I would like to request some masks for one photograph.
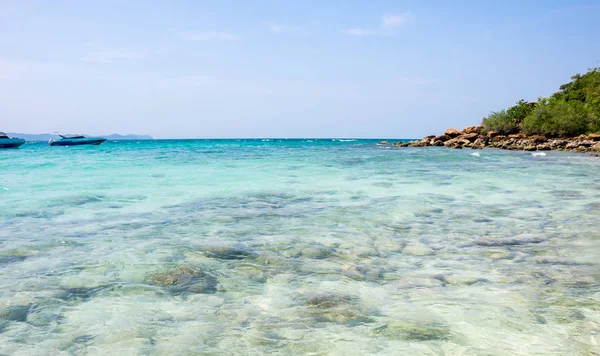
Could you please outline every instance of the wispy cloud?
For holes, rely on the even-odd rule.
[[[387,29],[394,29],[402,26],[406,24],[411,14],[407,13],[403,13],[405,14],[387,15],[383,16],[381,21],[381,27]]]
[[[239,39],[239,36],[226,32],[207,31],[207,32],[186,33],[180,34],[181,38],[188,41],[211,41],[215,40],[228,41],[234,41]]]
[[[356,36],[368,36],[379,35],[379,32],[375,30],[370,29],[358,28],[351,28],[343,32],[349,35]]]
[[[138,51],[126,49],[109,49],[111,50],[106,50],[94,52],[90,53],[82,58],[83,61],[97,63],[112,63],[116,61],[123,60],[140,60],[145,58],[145,53]]]
[[[271,23],[266,25],[268,26],[270,31],[274,34],[282,34],[286,33],[295,34],[301,34],[306,32],[303,28],[296,26],[283,25],[279,24],[275,24]]]
[[[6,60],[0,59],[0,82],[4,80],[25,80],[38,78],[52,74],[58,71],[56,67],[46,63],[35,62],[16,60]]]
[[[394,35],[399,28],[406,25],[410,18],[411,18],[411,14],[407,12],[408,13],[396,14],[391,14],[382,16],[379,26],[375,28],[359,28],[361,27],[351,28],[343,31],[345,34],[353,36],[389,36]]]

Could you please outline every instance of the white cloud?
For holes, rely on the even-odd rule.
[[[142,60],[145,56],[144,52],[130,50],[126,49],[111,49],[108,50],[93,52],[89,54],[81,59],[87,62],[100,63],[112,63],[119,60]]]
[[[352,36],[372,36],[381,35],[378,31],[370,29],[358,28],[351,28],[347,30],[346,29],[345,33]]]
[[[395,34],[397,29],[405,25],[408,21],[410,17],[410,13],[404,13],[402,14],[394,14],[386,15],[382,16],[379,27],[375,28],[351,28],[344,31],[345,34],[353,36],[390,36]]]
[[[296,34],[300,34],[305,32],[303,28],[297,26],[293,26],[277,24],[268,24],[269,30],[274,34],[280,34],[287,33]]]
[[[207,31],[209,32],[188,33],[180,34],[180,37],[185,40],[192,41],[209,41],[213,40],[232,41],[238,40],[239,38],[238,36],[230,33],[225,32],[221,32]]]
[[[402,26],[405,25],[409,18],[409,13],[403,13],[405,14],[387,15],[383,16],[382,18],[381,27],[387,29],[394,29]]]

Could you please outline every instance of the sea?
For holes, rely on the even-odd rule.
[[[191,140],[108,141],[101,146],[51,147],[44,143],[29,143],[16,150],[0,150],[0,355],[536,355],[600,355],[600,158],[572,152],[520,152],[489,149],[401,148],[377,144],[380,140],[346,139],[209,139]]]

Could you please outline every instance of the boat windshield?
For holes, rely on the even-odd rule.
[[[0,132],[0,139],[8,139],[9,137],[4,132]]]
[[[66,135],[59,135],[61,138],[66,139],[73,139],[86,138],[82,135],[76,134],[70,134]]]

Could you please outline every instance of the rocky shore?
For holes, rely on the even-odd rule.
[[[450,128],[445,131],[443,135],[438,136],[432,135],[424,137],[423,139],[409,142],[399,142],[393,143],[393,146],[400,147],[417,147],[440,146],[457,149],[469,148],[474,149],[493,148],[513,150],[534,151],[562,150],[580,152],[589,152],[596,156],[600,153],[600,134],[581,135],[576,137],[551,138],[539,135],[529,136],[523,133],[512,134],[505,136],[493,131],[485,132],[484,133],[481,126],[470,126],[465,128],[461,131],[454,128]],[[391,144],[384,141],[379,144]]]

